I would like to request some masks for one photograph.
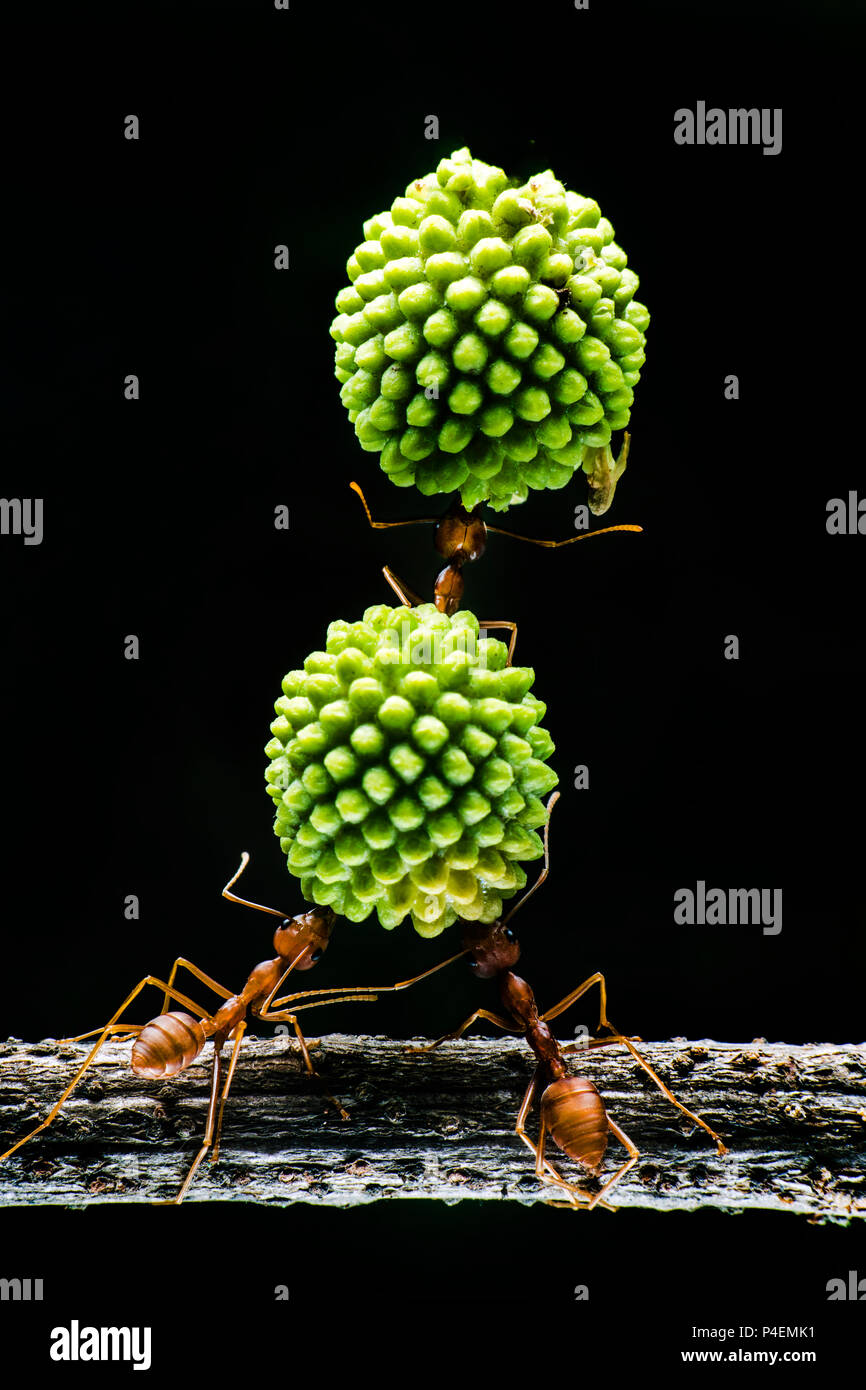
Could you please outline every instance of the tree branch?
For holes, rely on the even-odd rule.
[[[294,1043],[283,1037],[245,1039],[228,1103],[218,1164],[202,1163],[186,1200],[239,1200],[285,1205],[298,1201],[346,1207],[391,1197],[436,1199],[451,1203],[466,1198],[545,1202],[558,1194],[535,1179],[533,1157],[514,1132],[516,1114],[533,1066],[524,1041],[471,1039],[448,1043],[431,1053],[411,1055],[405,1042],[328,1034],[312,1053],[322,1081],[307,1077]],[[675,1110],[625,1051],[618,1046],[569,1057],[569,1070],[589,1075],[602,1094],[610,1116],[640,1148],[641,1158],[612,1193],[616,1206],[664,1210],[705,1208],[786,1210],[837,1222],[866,1213],[866,1046],[677,1042],[640,1043],[640,1049],[681,1101],[723,1135],[730,1154],[719,1158],[710,1139]],[[129,1071],[130,1043],[112,1041],[105,1046],[52,1125],[0,1165],[0,1205],[151,1201],[175,1197],[203,1137],[210,1077],[210,1048],[188,1071],[167,1082],[143,1082]],[[0,1152],[43,1119],[86,1056],[89,1044],[9,1042],[0,1046]],[[549,1143],[548,1156],[571,1181],[580,1181],[580,1168]],[[611,1137],[603,1174],[612,1175],[626,1155]],[[324,1098],[323,1084],[351,1111],[346,1122]],[[529,1131],[537,1134],[537,1110]]]

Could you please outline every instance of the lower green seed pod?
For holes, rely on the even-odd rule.
[[[559,780],[546,762],[555,747],[541,723],[546,708],[531,692],[535,673],[529,668],[506,666],[506,644],[481,635],[476,616],[463,610],[448,618],[429,603],[410,610],[379,605],[367,610],[361,623],[332,622],[324,651],[310,654],[301,670],[286,675],[267,747],[266,789],[274,802],[276,834],[306,898],[360,922],[375,910],[381,924],[390,930],[409,915],[420,935],[435,936],[459,918],[489,922],[501,915],[503,899],[513,896],[527,881],[520,861],[537,859],[544,851],[536,829],[545,822],[541,799]]]

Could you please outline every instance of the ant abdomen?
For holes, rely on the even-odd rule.
[[[586,1077],[561,1077],[549,1085],[544,1092],[541,1103],[545,1126],[559,1148],[594,1172],[598,1171],[606,1150],[608,1135],[608,1120],[603,1102],[595,1086]]]
[[[131,1062],[133,1073],[151,1080],[174,1076],[186,1068],[199,1054],[208,1040],[199,1020],[184,1012],[172,1012],[157,1017],[144,1026],[133,1045]]]

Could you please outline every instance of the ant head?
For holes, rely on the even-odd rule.
[[[478,559],[485,552],[487,527],[480,515],[480,507],[468,512],[457,497],[449,510],[437,524],[434,533],[434,544],[441,555],[448,561],[454,560],[458,565]]]
[[[323,906],[284,920],[275,932],[274,947],[278,955],[283,959],[292,961],[294,970],[307,970],[317,963],[327,948],[337,918],[330,907]]]
[[[489,925],[475,923],[466,925],[463,936],[463,944],[469,955],[470,967],[479,978],[490,978],[515,966],[520,956],[520,948],[515,929],[500,919]]]

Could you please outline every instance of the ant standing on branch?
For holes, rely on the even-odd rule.
[[[728,1151],[715,1131],[680,1103],[628,1038],[616,1031],[607,1016],[606,980],[600,972],[591,976],[552,1008],[540,1016],[531,987],[513,970],[521,954],[516,935],[509,922],[549,875],[549,816],[560,795],[556,791],[548,801],[544,846],[544,867],[535,884],[504,917],[491,924],[465,923],[462,955],[469,954],[472,968],[480,978],[496,978],[506,1018],[480,1007],[457,1029],[420,1051],[427,1051],[462,1035],[479,1017],[525,1037],[538,1062],[521,1106],[515,1130],[535,1155],[537,1177],[566,1191],[571,1206],[608,1205],[604,1198],[636,1162],[640,1151],[607,1114],[597,1089],[587,1078],[568,1076],[563,1056],[580,1048],[595,1048],[618,1043],[624,1045],[672,1104],[714,1139],[720,1156]],[[450,616],[458,610],[464,589],[463,566],[479,558],[484,552],[488,530],[552,549],[612,531],[642,531],[640,526],[620,525],[558,541],[539,540],[485,525],[479,505],[468,513],[456,495],[442,518],[420,518],[403,522],[374,522],[359,484],[350,484],[361,499],[371,527],[378,529],[435,522],[434,544],[446,563],[434,582],[435,607]],[[627,1150],[628,1159],[593,1198],[579,1188],[565,1180],[544,1156],[548,1134],[565,1153],[581,1162],[590,1173],[597,1174],[606,1150],[608,1133],[612,1133]],[[610,1035],[561,1046],[547,1025],[598,983],[600,990],[599,1027]],[[541,1123],[537,1142],[532,1141],[524,1125],[537,1088],[546,1082],[541,1098]],[[384,577],[406,607],[423,602],[386,567]],[[512,631],[506,664],[511,665],[517,634],[516,623],[483,621],[481,628],[506,628]],[[407,988],[415,979],[383,988],[370,985],[370,994]],[[431,974],[455,960],[453,956],[425,974]]]

